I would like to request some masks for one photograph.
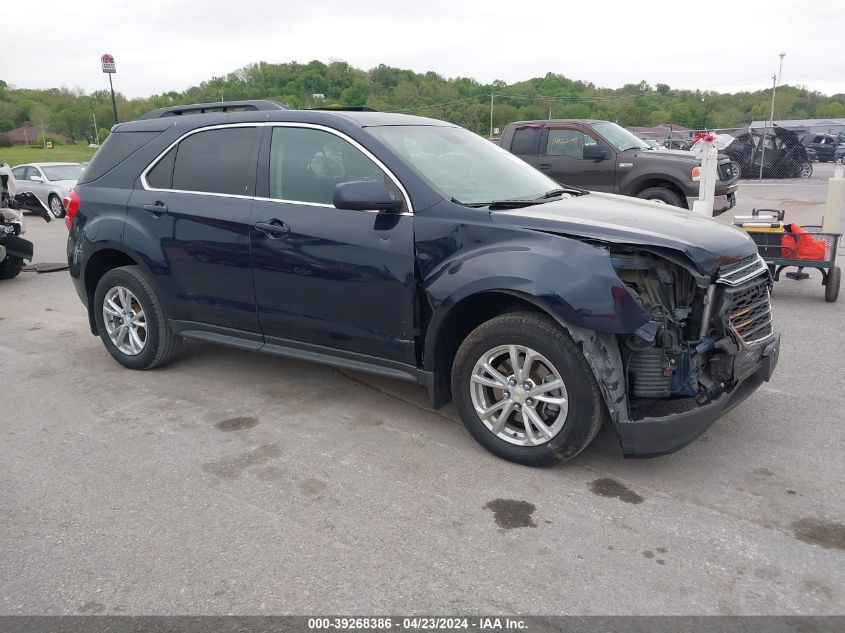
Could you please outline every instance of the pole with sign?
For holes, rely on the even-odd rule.
[[[116,69],[114,57],[109,54],[103,54],[101,57],[102,72],[108,74],[110,86],[112,106],[113,108],[113,114],[115,123],[119,122],[116,105],[115,97],[112,80],[112,74],[116,74]]]

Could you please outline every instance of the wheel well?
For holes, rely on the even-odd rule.
[[[527,300],[506,292],[484,292],[462,299],[451,309],[439,326],[433,348],[434,360],[433,364],[434,378],[431,396],[434,408],[439,408],[451,400],[451,376],[452,364],[458,349],[469,333],[483,323],[501,314],[516,311],[532,311],[545,313],[542,309]]]
[[[94,295],[98,282],[108,271],[118,267],[138,264],[132,258],[123,252],[111,249],[104,249],[93,254],[86,263],[84,277],[84,285],[88,301],[89,323],[93,334],[97,334],[96,322],[94,316],[93,305]]]
[[[654,178],[656,179],[649,179],[642,182],[637,186],[633,194],[634,196],[638,195],[643,191],[650,188],[665,188],[675,193],[680,199],[682,204],[686,209],[687,205],[687,199],[685,194],[679,186],[667,180]]]

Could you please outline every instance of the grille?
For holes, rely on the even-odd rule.
[[[726,292],[729,303],[728,313],[731,329],[740,341],[746,345],[756,343],[769,338],[773,333],[770,297],[768,279],[762,278],[741,287],[734,288]]]
[[[733,264],[722,266],[719,270],[719,274],[718,283],[733,286],[738,286],[767,270],[767,266],[759,254],[753,254],[748,256]]]

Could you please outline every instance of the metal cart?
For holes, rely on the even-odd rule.
[[[778,282],[781,274],[786,268],[798,268],[785,274],[790,279],[801,280],[809,278],[809,274],[804,272],[804,268],[817,268],[822,274],[822,284],[825,289],[825,301],[834,302],[838,299],[841,280],[841,269],[835,265],[840,233],[823,233],[820,226],[801,226],[802,232],[788,230],[784,224],[784,210],[754,209],[750,216],[734,216],[734,225],[747,232],[757,245],[759,253],[768,266],[774,280]]]

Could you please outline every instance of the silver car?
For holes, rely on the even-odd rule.
[[[75,186],[84,169],[83,165],[79,163],[42,162],[19,165],[11,169],[20,190],[33,192],[49,209],[56,218],[62,218],[66,213],[61,199]]]

